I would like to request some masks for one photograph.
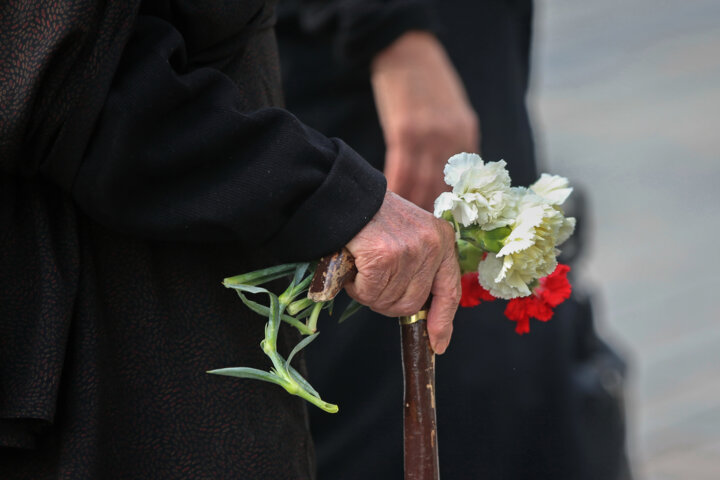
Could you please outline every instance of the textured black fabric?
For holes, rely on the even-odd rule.
[[[127,46],[94,135],[72,186],[76,202],[94,219],[117,230],[156,239],[191,241],[235,241],[238,246],[276,250],[280,259],[314,259],[347,242],[372,216],[381,203],[385,180],[340,140],[330,140],[305,126],[284,109],[259,107],[280,100],[266,93],[264,97],[252,89],[247,96],[238,94],[238,86],[225,74],[217,69],[198,66],[189,70],[181,36],[168,22],[154,17],[141,16]],[[253,75],[261,86],[275,83],[274,74],[263,74],[261,62]],[[262,59],[272,37],[255,40]],[[251,72],[232,72],[242,80]]]
[[[412,29],[428,30],[434,27],[433,13],[425,0],[283,0],[279,5],[279,17],[281,22],[289,22],[282,26],[284,36],[292,29],[313,36],[332,48],[333,60],[345,66],[366,66],[375,54],[407,30]],[[292,43],[288,42],[283,48],[292,48]],[[283,53],[289,55],[290,51]]]
[[[531,334],[520,337],[503,314],[505,302],[500,301],[458,311],[452,342],[447,353],[437,358],[437,398],[441,478],[504,480],[618,480],[627,478],[622,405],[623,362],[595,333],[590,300],[577,294],[558,308],[551,322],[533,324]],[[311,381],[326,399],[340,404],[340,412],[334,416],[311,408],[310,417],[318,457],[319,479],[402,479],[402,376],[397,322],[365,310],[339,326],[332,317],[320,319],[321,336],[306,350]],[[525,97],[528,83],[532,6],[530,0],[446,0],[438,3],[434,29],[445,45],[466,86],[471,103],[480,116],[483,159],[491,161],[505,158],[514,184],[530,184],[538,176]],[[333,55],[333,35],[300,28],[295,16],[314,13],[287,8],[279,18],[278,33],[287,105],[306,123],[344,139],[379,169],[383,166],[385,148],[375,109],[366,65],[341,62]],[[431,9],[431,2],[416,2],[416,8]],[[342,299],[335,308],[341,311]]]
[[[42,170],[51,172],[64,180],[68,157],[79,157],[92,129],[95,118],[103,103],[120,55],[131,29],[140,0],[129,0],[114,2],[102,2],[91,0],[5,0],[0,5],[0,37],[2,41],[0,71],[2,110],[0,118],[0,173],[11,173],[30,177]],[[53,163],[53,158],[61,158],[58,163]]]
[[[268,368],[257,342],[263,337],[263,320],[247,311],[233,293],[221,287],[221,278],[286,260],[309,259],[341,247],[369,220],[383,200],[385,179],[340,140],[330,140],[305,126],[286,111],[272,106],[281,103],[272,3],[259,0],[223,5],[213,1],[94,2],[89,0],[37,1],[4,1],[0,7],[2,104],[14,107],[2,116],[0,172],[0,479],[190,478],[312,478],[313,466],[305,403],[273,385],[206,375],[207,369],[241,365]],[[283,351],[297,340],[290,331],[280,341]]]

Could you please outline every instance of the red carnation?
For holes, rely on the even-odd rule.
[[[568,265],[559,264],[551,274],[539,280],[539,286],[533,291],[552,307],[555,307],[570,297],[571,291],[571,286],[567,278],[567,273],[571,270]]]
[[[517,323],[515,331],[519,334],[530,333],[530,317],[542,321],[549,321],[553,315],[553,308],[561,303],[570,296],[571,287],[567,277],[570,267],[566,265],[559,264],[551,274],[539,280],[538,286],[533,289],[533,293],[526,297],[516,298],[509,301],[504,313],[507,318]]]
[[[477,271],[464,274],[461,278],[462,294],[460,304],[463,307],[471,307],[479,305],[483,301],[492,301],[496,299],[485,289],[480,285]]]

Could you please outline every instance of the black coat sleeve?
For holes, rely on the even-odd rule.
[[[187,69],[181,36],[168,22],[152,17],[139,17],[137,26],[126,47],[96,129],[72,183],[72,195],[82,210],[99,222],[117,230],[154,239],[203,242],[234,241],[242,247],[272,249],[284,260],[311,259],[339,248],[367,223],[383,202],[386,179],[343,142],[327,138],[302,124],[288,112],[278,108],[264,108],[248,113],[240,108],[242,90],[220,71],[210,68]]]
[[[333,43],[335,52],[340,61],[356,64],[368,64],[375,54],[392,43],[397,38],[409,30],[436,30],[431,0],[289,0],[287,8],[281,3],[281,12],[286,8],[297,15],[300,28],[307,34],[325,36]]]

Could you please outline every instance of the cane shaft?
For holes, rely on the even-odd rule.
[[[405,480],[439,480],[438,445],[435,402],[435,357],[429,342],[424,314],[420,312],[417,316],[400,318],[404,381],[405,385],[404,402],[404,458]]]

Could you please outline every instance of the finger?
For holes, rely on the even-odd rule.
[[[433,273],[430,269],[423,269],[415,274],[412,279],[408,282],[407,287],[402,296],[394,301],[386,310],[385,315],[395,317],[412,315],[420,311],[431,293]]]
[[[434,201],[441,193],[449,188],[444,182],[441,167],[434,166],[429,166],[421,169],[417,172],[415,181],[411,193],[411,197],[416,204],[427,211],[432,212],[434,208]]]
[[[388,315],[392,307],[405,293],[414,273],[411,269],[417,267],[417,260],[408,247],[409,241],[401,231],[394,231],[395,235],[387,233],[392,230],[384,225],[386,219],[381,219],[374,222],[380,227],[375,231],[376,235],[372,240],[372,250],[368,251],[362,250],[356,251],[348,244],[350,251],[355,257],[355,265],[358,272],[354,280],[347,284],[346,288],[351,297],[363,304],[369,306],[375,311]]]
[[[381,289],[382,293],[378,295],[371,292],[362,283],[362,278],[359,284],[354,281],[346,281],[344,288],[350,297],[374,311],[388,317],[396,317],[413,314],[420,310],[429,296],[432,286],[431,282],[412,282],[408,278],[403,280],[392,279],[387,283],[396,287],[400,285],[409,287],[405,289],[395,289],[390,293],[391,287]]]
[[[392,273],[390,268],[376,268],[360,264],[358,267],[356,257],[356,266],[358,271],[354,278],[350,281],[346,281],[345,288],[349,296],[364,305],[371,305],[375,303],[386,289],[392,280]]]
[[[459,265],[453,250],[452,255],[448,255],[442,262],[434,279],[431,292],[433,296],[427,325],[430,343],[434,351],[438,354],[444,353],[450,341],[453,327],[452,322],[459,303],[461,290]]]
[[[413,169],[409,167],[411,160],[399,148],[389,148],[386,157],[386,162],[384,171],[387,181],[387,189],[411,201],[413,200],[407,197],[411,194],[413,182]]]
[[[392,165],[386,168],[386,176],[388,180],[388,188],[427,211],[432,211],[435,198],[444,190],[446,186],[443,180],[442,171],[445,160],[441,162],[433,162],[433,159],[429,158],[427,153],[420,153],[412,157],[400,153],[392,155]]]
[[[402,282],[402,288],[401,295],[393,299],[392,304],[384,306],[384,314],[390,316],[403,316],[415,314],[420,310],[427,300],[431,292],[433,280],[441,262],[442,258],[439,242],[435,241],[437,246],[432,246],[430,242],[423,242],[421,238],[414,246],[415,252],[408,255],[415,260],[404,265],[406,275],[401,278],[398,275],[398,281]]]
[[[385,245],[377,250],[367,261],[365,256],[355,260],[358,271],[355,281],[346,285],[349,294],[359,302],[369,306],[372,310],[387,316],[399,316],[413,314],[422,307],[430,292],[435,274],[442,259],[441,244],[437,237],[437,232],[431,234],[429,229],[422,229],[418,225],[412,228],[412,237],[401,234],[382,241]],[[393,259],[393,262],[383,262],[383,258]]]

